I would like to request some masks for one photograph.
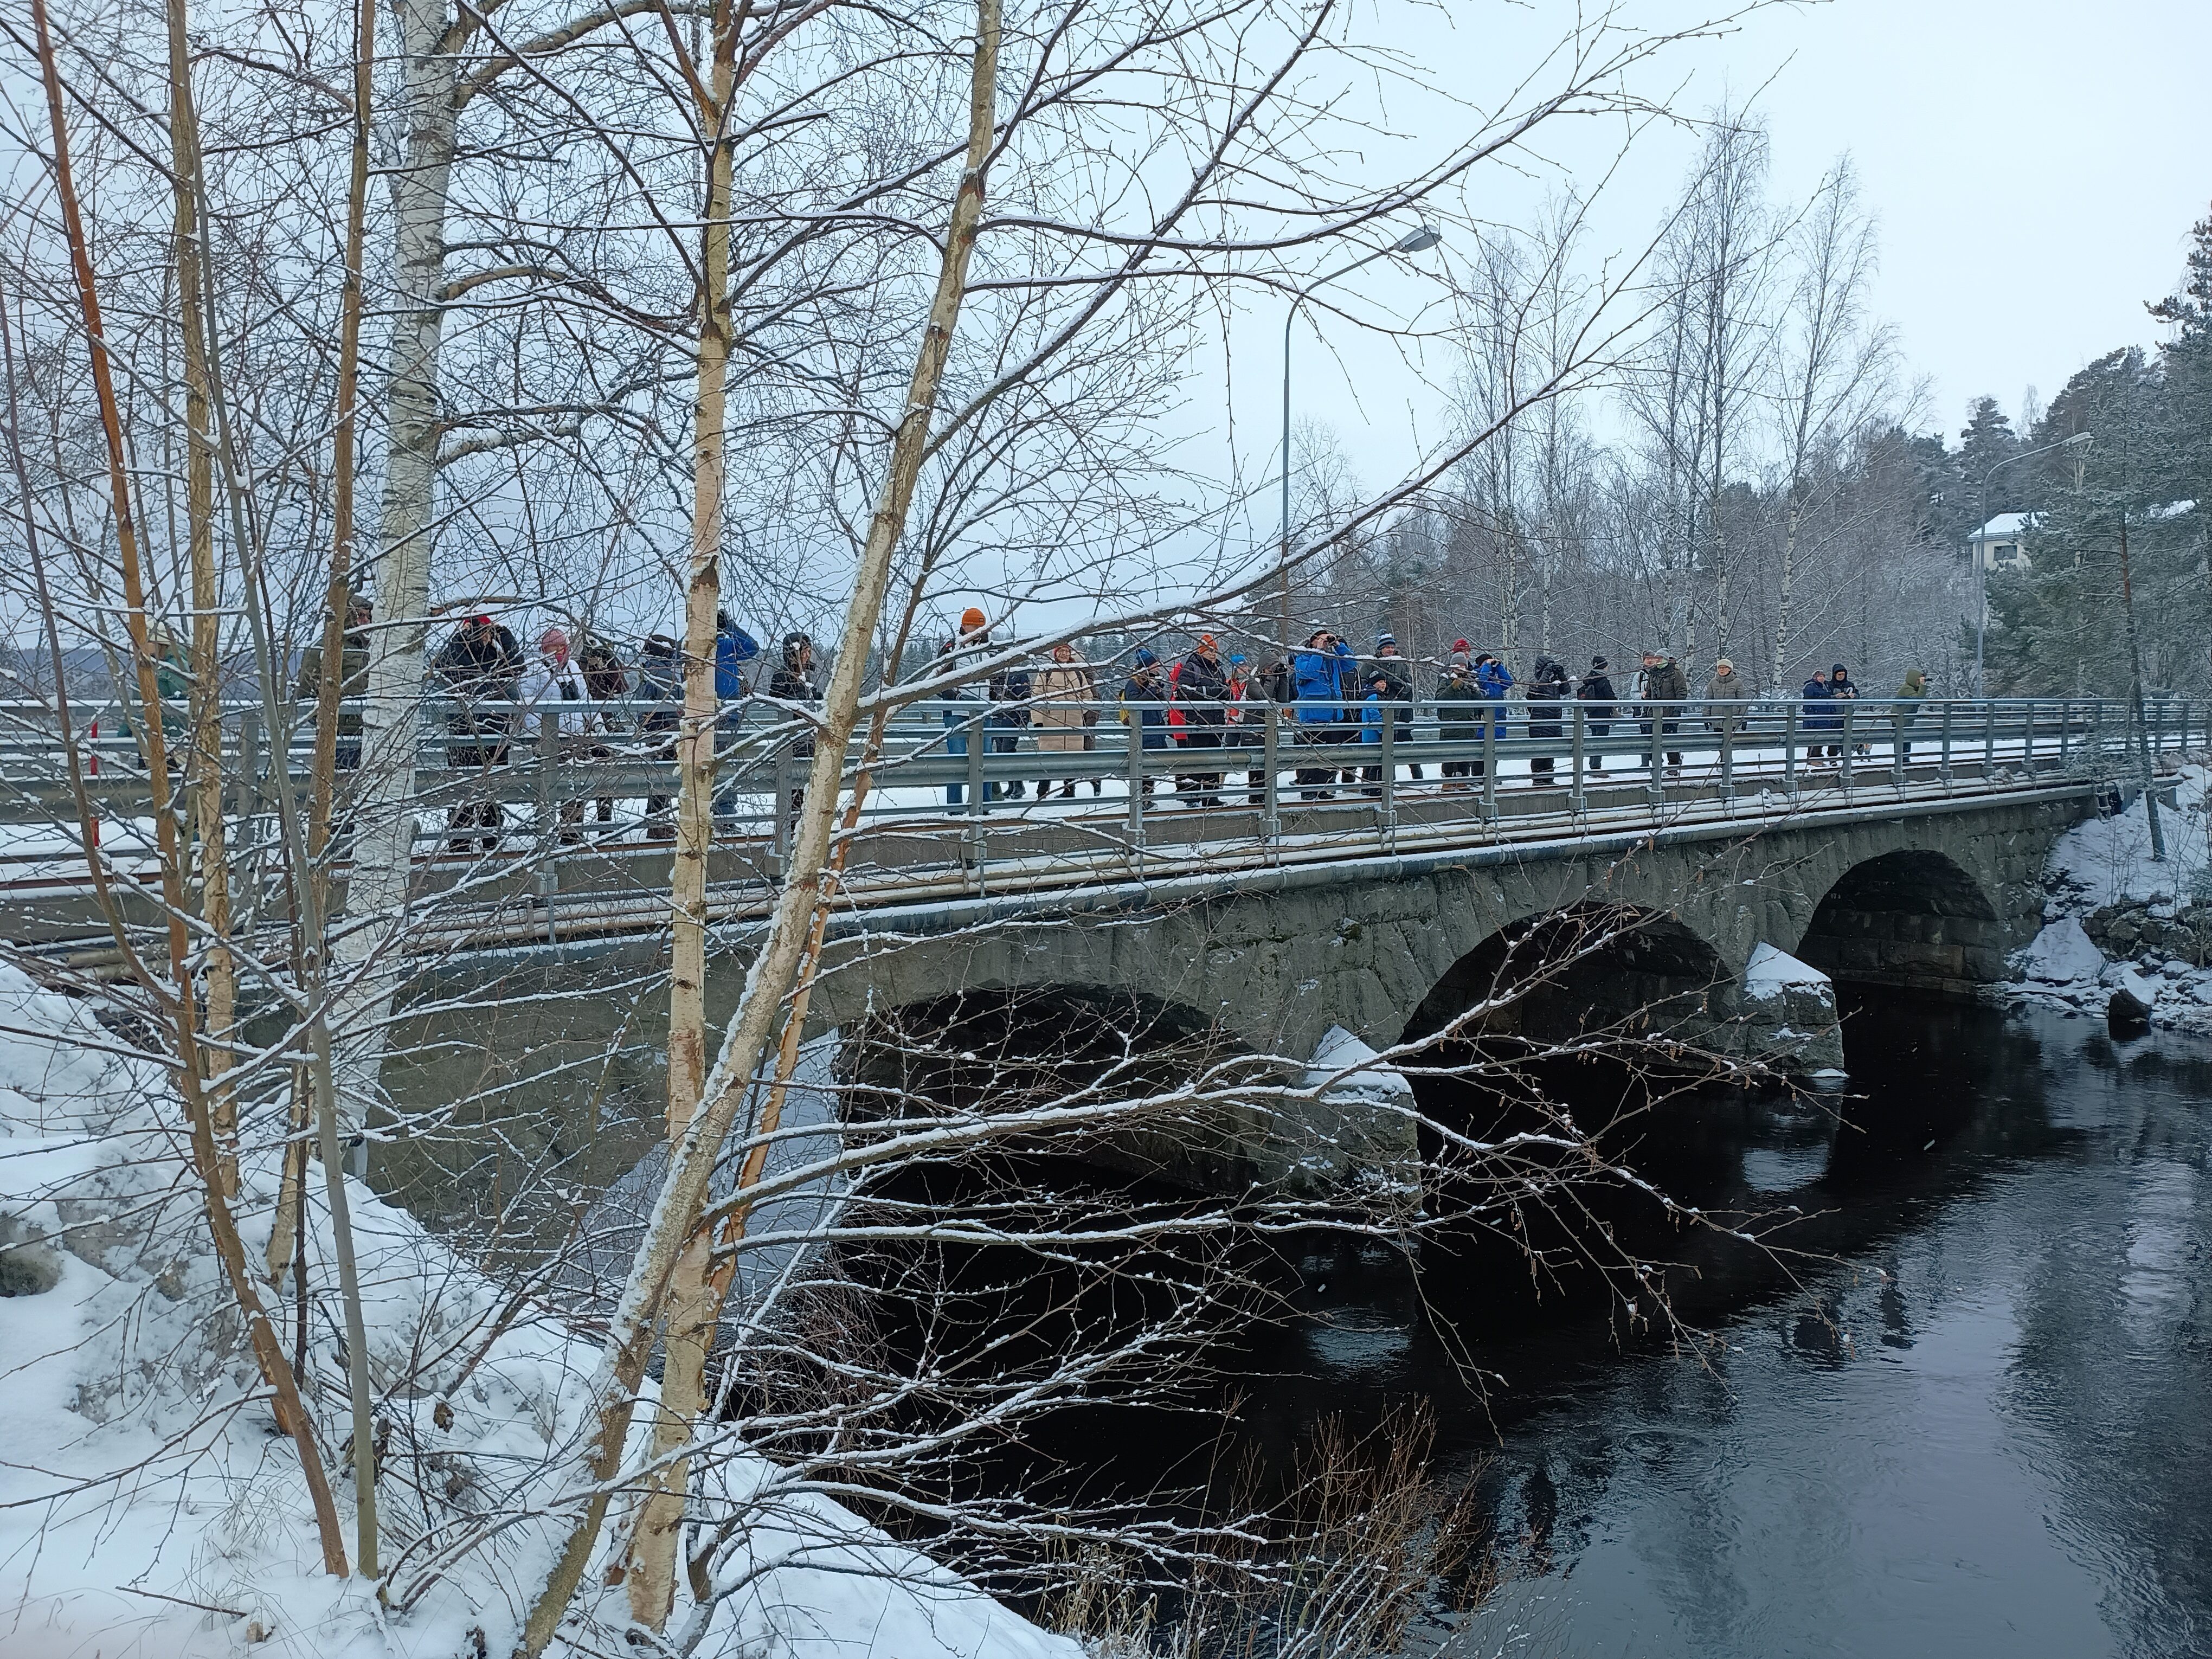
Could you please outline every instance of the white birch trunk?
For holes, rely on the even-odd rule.
[[[405,917],[413,839],[416,755],[425,662],[440,422],[439,372],[446,258],[444,234],[458,118],[453,60],[445,49],[448,24],[441,0],[398,0],[407,124],[406,162],[394,179],[396,280],[399,293],[387,394],[388,439],[375,574],[376,628],[371,635],[356,845],[345,907],[349,924],[335,942],[337,1030],[342,1036],[340,1084],[350,1115],[358,1123],[375,1097],[388,1020],[401,975],[392,943]]]

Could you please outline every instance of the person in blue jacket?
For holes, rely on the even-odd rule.
[[[716,702],[720,711],[717,722],[720,748],[726,750],[744,722],[744,665],[761,655],[758,642],[734,622],[726,610],[717,610],[714,651]],[[720,769],[726,781],[717,789],[713,804],[715,817],[726,825],[735,819],[737,767],[726,765]]]
[[[1156,654],[1150,648],[1139,647],[1131,658],[1131,672],[1120,694],[1121,718],[1144,750],[1164,750],[1169,747],[1166,689]],[[1144,778],[1143,793],[1147,798],[1153,793],[1157,780],[1148,770]]]
[[[1492,706],[1488,712],[1499,736],[1504,736],[1505,717],[1504,704],[1509,692],[1516,683],[1510,672],[1498,658],[1487,652],[1477,656],[1474,666],[1474,679],[1482,696]]]
[[[1382,741],[1386,707],[1397,702],[1397,690],[1387,671],[1374,672],[1360,710],[1359,738],[1363,745],[1372,744],[1379,748]],[[1373,799],[1382,796],[1382,767],[1371,763],[1363,769],[1363,793]]]
[[[1835,710],[1834,696],[1824,671],[1816,670],[1801,690],[1803,711],[1801,726],[1808,733],[1841,731],[1842,720]],[[1820,741],[1817,738],[1809,742],[1807,751],[1808,761],[1816,759],[1822,754]],[[1840,744],[1827,748],[1828,755],[1840,757]]]
[[[1355,739],[1358,735],[1356,714],[1342,706],[1352,696],[1358,665],[1350,647],[1326,627],[1315,629],[1303,648],[1291,653],[1290,666],[1297,741],[1306,744],[1329,744]],[[1328,799],[1336,768],[1312,765],[1298,768],[1296,777],[1304,800]]]

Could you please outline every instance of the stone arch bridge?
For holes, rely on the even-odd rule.
[[[1502,939],[1596,904],[1629,908],[1645,922],[1576,981],[1571,1020],[1665,1004],[1680,1035],[1722,1048],[1808,1067],[1839,1054],[1834,1029],[1808,1031],[1805,1009],[1761,1005],[1746,970],[1765,945],[1841,980],[1958,996],[2002,976],[2005,953],[2033,939],[2041,920],[2043,867],[2054,840],[2094,809],[2091,786],[2069,781],[1972,796],[1797,803],[1769,814],[1680,815],[1673,822],[1360,856],[855,909],[840,915],[810,1013],[809,1033],[855,1032],[895,1014],[1019,996],[1135,1006],[1249,1053],[1303,1064],[1339,1026],[1379,1049],[1437,1032],[1469,1006],[1496,963]],[[623,1020],[640,1066],[636,1094],[651,1099],[660,991],[628,1004],[594,993],[625,960],[644,985],[661,945],[632,938],[508,953],[502,978],[537,980],[548,1035],[591,1048]],[[1183,1161],[1151,1153],[1152,1171],[1196,1184],[1284,1182],[1389,1152],[1333,1105],[1310,1123],[1244,1136],[1233,1126]],[[720,963],[710,975],[710,1017],[726,1018],[759,924],[735,923],[717,934]],[[461,957],[444,974],[483,972]]]

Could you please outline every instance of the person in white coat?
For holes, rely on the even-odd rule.
[[[523,723],[526,736],[533,742],[539,739],[548,716],[562,739],[580,738],[601,726],[584,672],[570,656],[568,638],[562,629],[552,626],[541,634],[537,659],[523,675],[518,696],[525,707]],[[585,801],[579,796],[559,803],[560,841],[571,844],[580,842]]]

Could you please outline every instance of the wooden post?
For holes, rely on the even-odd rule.
[[[1793,799],[1798,795],[1800,785],[1798,761],[1798,727],[1800,704],[1794,698],[1788,705],[1784,718],[1784,793]]]
[[[1854,753],[1856,730],[1856,699],[1846,700],[1842,712],[1841,749],[1839,772],[1839,782],[1847,797],[1854,783]]]

